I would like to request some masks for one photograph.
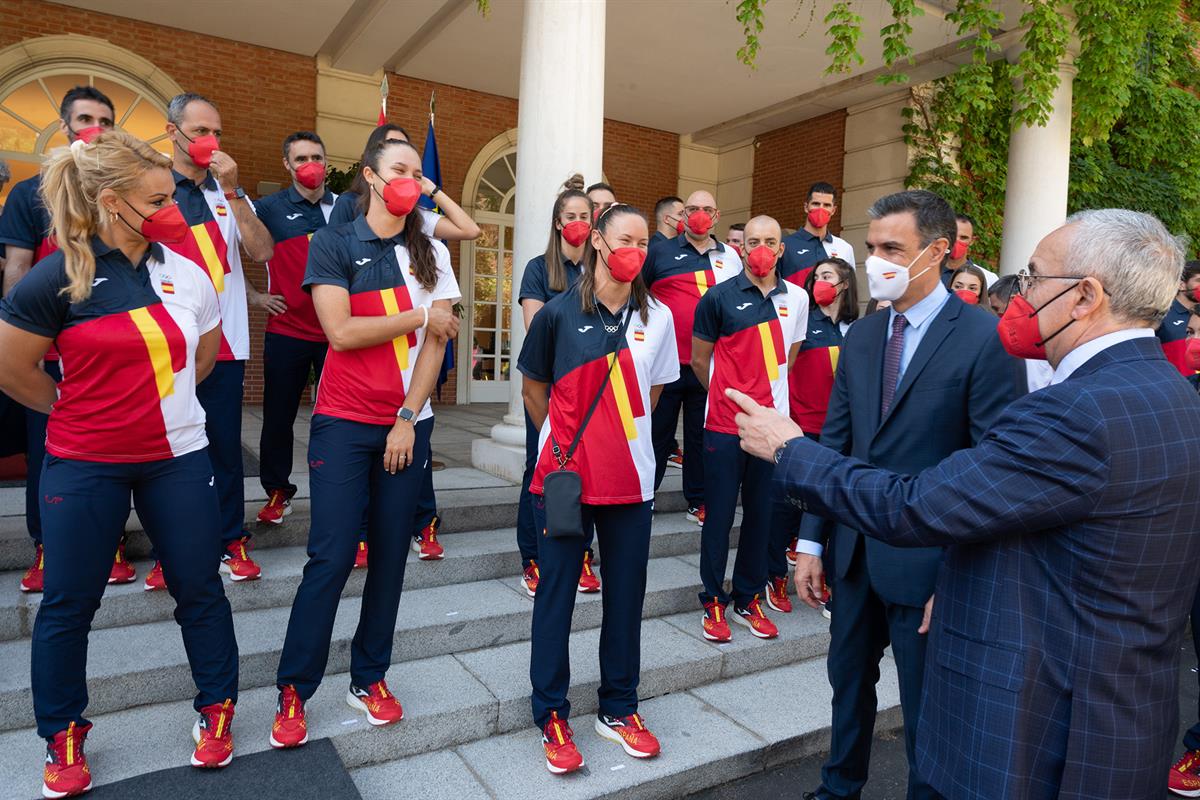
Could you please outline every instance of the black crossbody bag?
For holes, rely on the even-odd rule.
[[[608,371],[598,391],[586,413],[565,455],[551,432],[552,452],[558,464],[557,469],[547,474],[543,482],[544,500],[547,536],[557,538],[583,537],[584,533],[582,519],[582,482],[579,473],[567,469],[566,465],[572,458],[580,442],[584,432],[607,387],[621,351],[626,343],[625,334],[634,312],[630,307],[619,331],[617,345]]]

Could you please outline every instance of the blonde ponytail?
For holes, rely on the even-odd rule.
[[[91,242],[101,228],[101,211],[97,197],[103,189],[109,188],[120,194],[127,194],[136,188],[146,173],[155,168],[170,168],[170,159],[135,137],[120,131],[107,131],[85,145],[80,139],[70,146],[54,149],[42,166],[42,199],[51,219],[51,231],[64,255],[68,284],[63,291],[74,304],[90,298],[95,272],[95,260]]]

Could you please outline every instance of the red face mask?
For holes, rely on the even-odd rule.
[[[778,256],[777,252],[764,245],[760,245],[752,249],[747,255],[747,263],[750,269],[751,273],[758,277],[766,277],[774,267]]]
[[[400,177],[388,181],[380,197],[384,202],[389,213],[397,217],[405,217],[415,208],[422,193],[420,184],[414,178]],[[372,189],[379,195],[378,190],[372,182]]]
[[[819,280],[814,282],[812,293],[814,302],[818,305],[825,306],[832,304],[835,300],[837,296],[836,284],[827,281]]]
[[[1023,295],[1015,294],[998,325],[998,332],[1004,349],[1013,357],[1032,360],[1046,360],[1045,345],[1074,322],[1074,318],[1046,338],[1042,340],[1036,316],[1046,307],[1075,287],[1070,286],[1052,298],[1036,310]]]
[[[590,233],[591,227],[587,221],[583,220],[576,220],[566,223],[562,228],[562,237],[571,247],[576,247],[584,243]]]
[[[955,291],[955,294],[965,303],[971,305],[977,305],[979,301],[979,297],[976,293],[966,289],[965,289]]]
[[[1189,298],[1196,302],[1200,302],[1200,287],[1197,287],[1189,291],[1184,292]]]
[[[969,249],[969,245],[961,240],[956,240],[952,246],[950,251],[951,259],[956,261],[965,258]]]
[[[820,208],[810,209],[807,215],[808,222],[815,228],[823,228],[827,225],[831,218],[831,213],[828,209]]]
[[[189,143],[187,149],[188,155],[196,166],[207,169],[211,163],[213,153],[220,149],[220,143],[215,135],[210,134],[191,139],[180,130],[179,132]]]
[[[685,224],[682,218],[676,223],[676,229],[677,235],[683,234],[685,229]]]
[[[646,257],[646,252],[636,247],[623,247],[612,249],[605,262],[614,280],[621,283],[630,283],[640,272]]]
[[[1185,355],[1185,363],[1188,368],[1194,371],[1200,372],[1200,338],[1192,338],[1187,340]]]
[[[184,240],[190,228],[177,203],[159,209],[148,217],[144,215],[122,198],[126,205],[142,218],[142,222],[137,230],[147,241],[168,244],[175,244]],[[122,215],[117,216],[128,226],[132,228]]]
[[[108,130],[101,126],[89,126],[76,131],[72,131],[75,138],[82,141],[86,144],[90,144],[94,139]]]
[[[695,234],[699,236],[704,236],[710,231],[713,224],[713,217],[703,210],[699,209],[687,217],[687,227]]]
[[[324,163],[318,162],[306,162],[295,169],[296,179],[302,186],[310,190],[315,190],[324,183],[326,175],[326,168]]]

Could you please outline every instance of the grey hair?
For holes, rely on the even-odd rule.
[[[11,170],[6,161],[0,159],[0,189],[11,180]]]
[[[1063,264],[1068,274],[1093,276],[1101,283],[1109,296],[1112,314],[1120,320],[1155,327],[1161,323],[1176,296],[1185,260],[1184,246],[1157,218],[1145,213],[1124,209],[1102,209],[1078,212],[1067,219],[1065,224],[1075,229]]]
[[[204,96],[197,93],[189,92],[184,92],[173,97],[168,104],[167,115],[167,120],[177,127],[181,125],[187,106],[193,102],[203,102],[215,108],[215,104],[210,100]]]

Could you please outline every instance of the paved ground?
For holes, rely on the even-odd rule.
[[[691,796],[686,800],[744,800],[748,798],[800,798],[804,792],[812,791],[820,784],[820,770],[825,754],[820,754]],[[907,781],[907,766],[903,736],[876,737],[871,753],[871,777],[862,795],[862,800],[904,800]],[[1181,671],[1180,704],[1180,736],[1196,719],[1200,689],[1197,678],[1197,663],[1189,637],[1183,650]],[[1182,745],[1177,743],[1177,755],[1182,753]],[[1168,798],[1176,798],[1173,794],[1163,793]]]

